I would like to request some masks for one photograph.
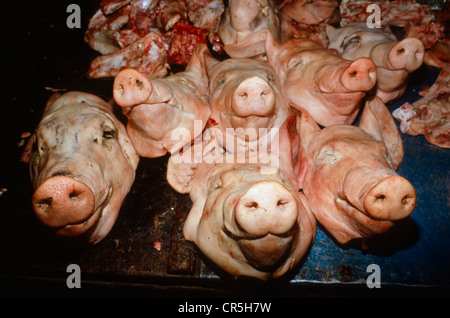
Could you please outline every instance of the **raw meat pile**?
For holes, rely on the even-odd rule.
[[[411,37],[399,41],[386,29],[369,29],[360,23],[338,28],[328,24],[339,22],[339,1],[306,1],[230,0],[226,6],[220,1],[103,1],[86,34],[87,42],[104,54],[92,62],[90,73],[92,77],[114,76],[113,97],[127,119],[126,128],[113,116],[110,105],[90,94],[73,92],[51,98],[41,121],[23,156],[30,164],[34,186],[33,207],[40,220],[61,235],[84,236],[94,245],[105,236],[113,225],[122,202],[132,184],[139,157],[155,158],[169,153],[167,181],[177,192],[189,194],[193,204],[185,222],[183,233],[186,239],[194,242],[203,254],[232,276],[254,276],[263,280],[279,277],[295,269],[307,255],[314,240],[318,222],[338,244],[345,245],[356,240],[365,248],[370,246],[370,239],[389,230],[395,221],[408,217],[414,209],[416,199],[414,187],[396,172],[403,158],[403,147],[400,133],[385,103],[404,95],[409,74],[422,65],[425,53],[424,43]],[[167,75],[171,59],[186,66],[183,71]],[[435,104],[442,100],[433,86],[429,91]],[[363,113],[357,126],[353,124],[361,108]],[[431,139],[441,139],[440,134],[427,133]],[[411,124],[406,128],[422,134],[415,126]]]

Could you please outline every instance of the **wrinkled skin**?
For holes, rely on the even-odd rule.
[[[339,1],[335,0],[314,0],[310,1],[304,0],[284,0],[279,6],[280,9],[296,22],[312,25],[315,25],[321,23],[336,23],[340,21],[339,8]]]
[[[299,179],[312,211],[319,223],[340,243],[344,245],[355,239],[362,239],[362,247],[366,246],[367,239],[376,234],[384,233],[393,226],[393,221],[408,217],[414,209],[416,197],[413,186],[405,179],[397,175],[396,171],[403,157],[403,151],[401,139],[390,112],[379,98],[375,97],[366,103],[359,126],[347,125],[335,125],[320,129],[307,113],[302,114],[300,133],[302,148],[300,154],[303,164]]]
[[[357,58],[366,57],[370,58],[375,64],[377,68],[377,84],[372,94],[378,96],[386,103],[403,95],[407,87],[407,82],[409,74],[417,69],[422,65],[425,51],[423,44],[419,39],[413,38],[406,38],[398,42],[394,35],[387,29],[368,28],[365,23],[355,23],[341,28],[335,28],[329,25],[324,26],[329,43],[327,48],[336,49],[343,58],[353,60]]]
[[[139,158],[128,137],[124,125],[112,114],[112,107],[97,96],[81,92],[68,92],[61,96],[53,95],[48,102],[41,120],[23,155],[23,160],[30,163],[30,175],[35,191],[32,198],[33,209],[38,219],[58,236],[81,237],[91,244],[96,244],[107,235],[115,222],[122,204],[133,183]]]
[[[316,221],[310,212],[305,196],[299,192],[294,176],[296,157],[299,139],[295,129],[296,117],[291,117],[280,131],[280,152],[281,162],[280,169],[272,169],[259,163],[208,163],[204,161],[199,163],[179,162],[173,154],[168,163],[167,179],[170,185],[183,194],[189,192],[193,205],[185,222],[183,232],[186,239],[193,241],[204,254],[223,270],[234,277],[245,276],[265,280],[282,276],[291,270],[305,258],[314,239],[316,231]]]
[[[265,49],[269,63],[273,68],[280,82],[281,92],[288,105],[295,109],[307,111],[319,125],[326,126],[336,124],[348,124],[353,122],[359,110],[361,103],[367,92],[373,88],[376,82],[376,67],[369,58],[360,58],[353,61],[345,60],[332,51],[325,48],[316,42],[308,39],[291,39],[281,44],[276,41],[269,32],[263,30],[252,35],[265,43]]]
[[[162,78],[148,78],[134,69],[127,69],[120,72],[114,80],[113,91],[114,98],[117,104],[122,107],[122,111],[128,117],[127,130],[136,150],[140,156],[152,158],[162,156],[176,151],[199,135],[207,123],[211,113],[208,101],[208,90],[207,77],[204,64],[204,54],[208,50],[205,44],[196,45],[195,50],[185,71]],[[187,132],[181,139],[172,137],[172,133],[176,128],[183,129]],[[195,130],[195,122],[200,123],[201,127]]]
[[[263,142],[269,147],[273,136],[272,132],[279,128],[291,112],[281,96],[277,79],[274,71],[268,63],[252,59],[235,59],[231,58],[220,62],[213,59],[207,59],[207,71],[209,79],[209,88],[211,112],[210,129],[220,146],[230,153],[235,153],[243,147],[253,151],[258,149],[258,143]],[[226,142],[233,141],[232,145]]]
[[[267,0],[230,0],[222,19],[218,29],[218,34],[224,45],[224,50],[230,57],[234,57],[235,51],[241,51],[243,45],[240,43],[255,32],[265,29],[269,30],[276,39],[281,41],[281,24],[277,9],[271,1]],[[253,46],[247,57],[257,56],[265,52],[263,45],[257,47]]]

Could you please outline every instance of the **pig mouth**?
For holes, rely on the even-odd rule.
[[[241,228],[239,234],[234,233],[233,231],[228,229],[225,224],[222,228],[222,230],[227,236],[236,241],[254,241],[263,239],[269,236],[271,236],[276,237],[281,239],[290,238],[294,236],[298,228],[298,224],[296,222],[289,230],[284,233],[278,234],[273,234],[269,232],[265,234],[261,235],[254,235],[245,231]]]
[[[393,222],[389,220],[378,219],[372,216],[367,215],[364,211],[362,211],[355,206],[347,197],[342,195],[335,196],[335,203],[339,210],[345,212],[349,218],[354,220],[358,224],[358,228],[363,232],[368,235],[375,233],[384,233],[393,226]]]

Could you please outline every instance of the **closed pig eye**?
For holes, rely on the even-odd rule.
[[[112,145],[112,141],[116,138],[116,131],[114,128],[107,126],[106,125],[103,129],[102,138],[102,144],[105,149],[110,150]]]
[[[323,149],[322,149],[319,154],[315,157],[315,163],[318,164],[333,164],[337,162],[342,156],[337,150],[331,147],[327,147]]]

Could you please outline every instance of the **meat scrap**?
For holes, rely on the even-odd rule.
[[[136,68],[146,76],[161,77],[165,75],[170,65],[187,65],[196,44],[216,41],[215,33],[224,8],[222,0],[208,0],[199,2],[166,0],[152,1],[133,0],[129,1],[110,1],[101,1],[101,7],[91,19],[84,39],[92,48],[102,54],[91,62],[87,75],[91,78],[103,78],[116,76],[119,71],[125,68]]]
[[[367,9],[368,5],[374,4],[378,5],[380,9],[381,24],[402,27],[409,23],[418,24],[416,25],[427,24],[434,20],[434,16],[431,11],[428,5],[419,3],[414,0],[390,1],[379,1],[357,0],[344,0],[340,2],[341,25],[345,25],[354,22],[365,22],[373,12]]]
[[[412,104],[408,102],[397,109],[393,112],[393,117],[400,121],[400,129],[403,133],[408,134],[413,136],[423,134],[427,141],[442,148],[450,148],[450,64],[445,64],[434,84],[425,92],[421,92],[422,98]]]

